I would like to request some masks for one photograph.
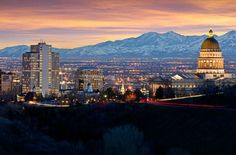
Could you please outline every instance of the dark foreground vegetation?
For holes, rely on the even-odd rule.
[[[236,152],[236,110],[227,108],[219,109],[184,107],[172,107],[141,104],[111,104],[106,106],[98,105],[91,105],[66,108],[54,108],[32,107],[34,106],[25,107],[17,105],[0,105],[0,154],[35,155],[47,155],[51,154],[66,155],[234,155]]]

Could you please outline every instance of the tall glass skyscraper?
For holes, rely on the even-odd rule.
[[[48,45],[44,42],[42,42],[37,45],[31,45],[31,51],[23,54],[22,63],[22,71],[23,75],[22,80],[22,89],[23,93],[31,92],[35,92],[38,94],[42,94],[43,97],[50,95],[58,95],[59,93],[59,54],[54,52],[52,52],[52,45]]]

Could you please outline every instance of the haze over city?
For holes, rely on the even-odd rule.
[[[178,0],[172,1],[150,0],[142,1],[128,0],[124,1],[110,0],[54,0],[50,1],[46,0],[35,1],[29,0],[1,0],[0,5],[0,48],[22,44],[28,45],[43,39],[55,47],[66,48],[71,48],[94,44],[104,41],[122,39],[130,37],[135,37],[143,33],[153,31],[162,33],[169,31],[174,31],[186,35],[201,35],[206,33],[210,28],[214,28],[215,34],[220,35],[230,30],[234,30],[236,26],[235,13],[235,4],[233,0],[226,0],[222,1],[208,0],[203,1],[195,0]]]

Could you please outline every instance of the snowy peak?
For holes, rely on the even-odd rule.
[[[137,57],[141,58],[146,57],[154,58],[152,57],[163,58],[169,57],[176,58],[182,58],[187,56],[189,58],[197,58],[202,43],[207,36],[206,35],[198,36],[187,36],[179,34],[173,31],[168,32],[164,33],[151,32],[145,33],[135,38],[134,37],[121,40],[113,41],[109,41],[101,43],[94,45],[77,48],[69,49],[62,49],[54,48],[53,50],[60,53],[61,57],[64,58],[76,57],[81,58],[105,58],[120,57],[122,58]],[[216,36],[216,38],[220,44],[225,57],[236,58],[236,31],[232,31],[220,36]],[[29,47],[23,45],[19,46],[11,47],[0,50],[0,56],[13,57],[21,57],[22,53],[29,51]]]
[[[224,39],[228,38],[226,39],[231,39],[236,37],[236,31],[230,31],[225,34],[221,36],[218,37],[221,38],[226,38]]]
[[[139,38],[144,38],[142,39],[146,38],[149,38],[158,37],[160,34],[156,32],[148,32],[146,33],[145,33],[138,37]]]
[[[173,31],[169,31],[167,32],[162,34],[163,36],[168,37],[184,37],[184,36]]]
[[[232,30],[232,31],[227,32],[225,35],[232,36],[230,35],[236,36],[236,31]]]

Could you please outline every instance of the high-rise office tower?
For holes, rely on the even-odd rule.
[[[31,92],[35,92],[38,94],[42,94],[43,98],[44,97],[48,95],[58,95],[59,93],[59,54],[57,53],[52,52],[52,45],[48,45],[44,42],[42,42],[37,45],[31,45],[31,51],[23,54],[22,67],[22,71],[23,75],[22,80],[22,89],[23,93]]]

